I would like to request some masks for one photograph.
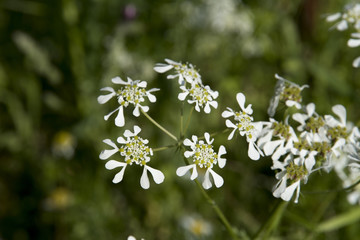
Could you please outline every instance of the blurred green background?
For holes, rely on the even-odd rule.
[[[161,88],[156,104],[151,104],[149,114],[175,134],[179,133],[179,118],[181,103],[177,100],[178,84],[153,71],[153,66],[165,58],[192,63],[199,69],[205,84],[220,92],[218,110],[212,110],[210,115],[194,112],[187,137],[225,129],[224,119],[219,116],[226,107],[237,108],[235,94],[242,91],[253,106],[255,121],[267,120],[266,110],[275,85],[275,72],[296,83],[311,85],[304,92],[304,103],[315,102],[319,114],[331,114],[331,105],[342,104],[347,108],[347,119],[359,125],[360,115],[360,90],[359,71],[351,66],[352,60],[360,54],[359,49],[351,49],[345,46],[352,30],[341,32],[328,29],[334,24],[325,22],[325,14],[341,11],[345,1],[335,0],[277,1],[195,0],[173,1],[57,0],[1,0],[0,8],[0,240],[51,239],[125,239],[131,234],[140,239],[230,239],[228,234],[193,182],[175,175],[176,168],[183,164],[180,154],[173,149],[155,153],[150,165],[163,171],[166,177],[164,184],[157,185],[152,182],[149,190],[143,190],[139,184],[141,170],[135,167],[127,169],[123,182],[116,185],[111,182],[116,171],[107,171],[98,155],[107,146],[101,142],[106,138],[115,139],[136,124],[143,128],[142,136],[150,140],[150,146],[154,148],[172,144],[171,139],[158,130],[143,116],[136,118],[127,111],[125,128],[117,128],[111,119],[106,123],[102,117],[116,107],[114,102],[101,106],[96,101],[100,88],[111,85],[110,78],[117,76],[148,81],[148,86]],[[256,233],[279,200],[272,197],[272,187],[276,182],[269,157],[254,163],[247,156],[246,140],[240,137],[226,142],[227,134],[216,136],[214,144],[216,149],[222,144],[227,148],[227,166],[217,172],[224,177],[225,183],[222,188],[208,191],[234,226],[250,236]],[[318,223],[358,207],[350,206],[346,199],[346,192],[333,192],[325,194],[305,194],[310,191],[341,188],[341,183],[334,173],[321,173],[310,177],[308,184],[303,186],[299,204],[290,203],[273,239],[356,239],[360,234],[359,221],[328,232],[316,233],[312,230]],[[186,227],[192,217],[201,226],[210,226],[206,236]],[[186,104],[185,115],[191,109]]]

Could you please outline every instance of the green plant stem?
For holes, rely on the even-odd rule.
[[[145,112],[142,109],[141,111],[151,122],[165,133],[176,141],[178,141],[178,139],[172,134],[159,124]]]
[[[193,106],[191,109],[188,117],[187,120],[183,134],[185,134],[188,128],[190,121],[194,108]]]
[[[178,146],[178,144],[171,144],[173,145],[163,146],[165,147],[154,148],[153,151],[154,152],[165,150],[170,148]]]
[[[217,204],[207,193],[197,179],[194,180],[198,188],[203,196],[206,200],[211,206],[229,233],[231,235],[232,239],[237,240],[238,238],[238,237],[235,231]],[[190,164],[187,158],[183,157],[184,161],[188,166]],[[182,147],[182,150],[185,151],[184,147]]]
[[[260,228],[258,232],[256,234],[253,239],[268,239],[273,231],[273,230],[277,228],[288,204],[288,202],[280,200],[278,201],[280,201],[272,212],[270,216],[266,221]]]
[[[184,131],[183,126],[184,128],[183,123],[183,115],[184,107],[184,103],[183,101],[181,106],[180,113],[180,139],[183,139],[184,134],[183,129]]]
[[[195,182],[200,191],[206,200],[211,206],[223,224],[231,236],[234,240],[238,239],[237,235],[236,235],[235,231],[223,213],[216,203],[206,192],[202,186],[196,178],[195,181]]]

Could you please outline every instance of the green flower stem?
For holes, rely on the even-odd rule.
[[[193,106],[191,109],[188,117],[187,120],[184,131],[184,135],[185,134],[188,128],[190,121],[194,108]]]
[[[183,139],[184,133],[183,129],[184,130],[183,126],[184,128],[183,123],[183,116],[184,106],[184,102],[182,102],[180,113],[180,139]]]
[[[197,179],[195,179],[195,182],[197,186],[206,200],[211,206],[221,221],[222,222],[229,233],[231,235],[232,239],[237,240],[238,238],[235,232],[235,231],[223,213],[216,203],[207,193]]]
[[[154,153],[155,152],[165,150],[170,148],[178,146],[178,144],[174,144],[170,145],[162,147],[152,149]]]
[[[273,211],[270,216],[265,223],[261,226],[259,230],[256,234],[253,239],[269,239],[270,236],[272,232],[276,229],[280,222],[282,217],[283,217],[285,210],[288,204],[288,202],[282,200],[278,200],[280,201],[277,205],[275,209]]]
[[[236,233],[234,228],[232,227],[230,223],[225,216],[217,204],[207,193],[197,179],[194,180],[198,188],[206,200],[211,206],[223,224],[231,236],[233,240],[235,240],[239,239]],[[187,158],[183,157],[184,161],[188,166],[190,164]],[[182,150],[185,151],[184,147],[182,147]]]
[[[178,139],[172,134],[159,124],[145,112],[142,110],[140,111],[155,125],[165,133],[176,141],[178,141]]]

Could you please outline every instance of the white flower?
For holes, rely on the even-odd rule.
[[[214,181],[216,187],[221,187],[224,182],[223,178],[212,170],[214,165],[218,164],[220,168],[224,167],[226,163],[226,159],[221,157],[226,151],[225,147],[221,145],[219,149],[218,153],[214,152],[212,144],[213,140],[214,139],[210,140],[210,135],[206,132],[204,135],[206,142],[199,140],[197,136],[193,135],[192,137],[192,141],[189,139],[185,139],[183,143],[185,146],[189,146],[191,149],[191,151],[185,151],[184,156],[187,158],[193,158],[192,164],[185,166],[179,167],[176,172],[177,176],[182,176],[186,174],[192,168],[192,173],[190,179],[193,180],[198,177],[197,167],[206,169],[204,180],[202,184],[205,189],[208,189],[212,187],[212,184],[210,180],[210,173]]]
[[[297,137],[292,127],[287,124],[287,118],[285,124],[281,122],[277,122],[276,120],[270,118],[270,122],[266,123],[267,126],[264,128],[259,139],[257,143],[264,151],[266,156],[272,155],[272,160],[277,160],[283,155],[293,150],[294,146],[294,142],[298,142]],[[271,140],[274,138],[275,136],[275,140]]]
[[[196,83],[192,83],[190,89],[187,89],[184,85],[179,88],[184,91],[178,95],[178,99],[182,101],[184,101],[187,96],[190,96],[190,99],[188,99],[188,103],[191,104],[195,103],[195,110],[199,112],[200,112],[200,108],[204,108],[204,112],[206,113],[210,113],[211,111],[210,105],[216,109],[218,105],[217,101],[213,100],[218,97],[218,92],[216,91],[211,90],[209,86],[205,86],[205,88],[202,84]]]
[[[195,215],[196,216],[189,215],[187,216],[186,216],[181,219],[181,223],[184,229],[188,231],[198,238],[208,236],[212,233],[212,229],[211,224],[206,221],[200,217]]]
[[[141,130],[139,126],[134,126],[134,132],[127,130],[123,134],[126,139],[120,136],[117,140],[118,143],[122,145],[120,148],[113,142],[109,138],[102,141],[112,147],[112,149],[103,150],[100,154],[99,158],[103,160],[107,159],[116,153],[120,152],[120,156],[124,157],[124,160],[122,162],[114,160],[110,160],[106,163],[105,167],[110,170],[118,167],[122,167],[119,173],[117,173],[113,179],[113,183],[118,183],[122,181],[126,167],[129,165],[135,164],[144,167],[140,182],[142,188],[147,189],[149,188],[150,184],[147,172],[148,170],[152,175],[155,183],[159,184],[164,181],[164,174],[160,171],[148,166],[147,164],[150,160],[150,158],[153,154],[152,149],[147,146],[149,140],[140,138],[138,134]]]
[[[132,235],[128,236],[127,240],[135,240],[137,239],[133,236]],[[144,240],[142,237],[141,240]]]
[[[227,108],[227,110],[223,111],[222,116],[224,118],[234,117],[235,124],[231,121],[228,118],[225,123],[228,128],[233,128],[233,129],[228,138],[228,141],[232,139],[236,130],[238,130],[241,136],[246,135],[246,139],[249,144],[248,152],[248,156],[253,160],[258,160],[260,157],[260,155],[263,156],[263,153],[255,143],[258,134],[261,130],[263,124],[259,122],[253,122],[253,118],[251,115],[253,112],[251,103],[245,109],[245,95],[242,93],[238,93],[236,96],[237,101],[242,111],[236,112],[230,108]]]
[[[349,39],[347,43],[349,47],[353,48],[356,47],[360,46],[360,33],[353,33],[351,34],[352,38]],[[353,67],[357,68],[360,67],[360,57],[356,57],[358,58],[354,59],[353,64],[352,62]]]
[[[127,77],[127,82],[123,81],[120,77],[116,77],[111,80],[115,84],[120,84],[125,86],[116,91],[113,88],[109,87],[102,88],[101,91],[105,91],[109,92],[108,94],[99,96],[97,101],[101,104],[108,102],[112,98],[116,96],[119,104],[119,107],[114,110],[104,117],[106,121],[114,113],[118,111],[118,115],[115,119],[115,125],[121,127],[125,125],[125,120],[123,112],[124,107],[128,107],[130,104],[134,106],[133,115],[137,117],[140,115],[140,109],[146,112],[149,110],[149,106],[143,106],[142,104],[145,100],[146,96],[152,103],[156,102],[156,97],[151,93],[160,89],[154,88],[147,91],[145,89],[147,86],[147,81],[133,80]]]
[[[359,182],[360,180],[360,164],[358,163],[352,163],[349,167],[349,175],[347,179],[345,180],[344,181],[344,187],[349,187],[354,184]],[[350,193],[348,194],[347,198],[350,204],[360,204],[360,184],[358,184],[353,188],[352,188]]]
[[[353,25],[355,29],[359,30],[360,28],[360,4],[356,3],[358,4],[349,4],[345,6],[345,9],[343,13],[337,12],[339,13],[332,14],[330,15],[325,19],[329,22],[333,22],[339,20],[341,20],[332,27],[336,27],[339,31],[343,31],[347,29],[348,29],[349,25]]]
[[[277,74],[275,74],[275,78],[279,80],[277,81],[281,81],[286,84],[283,88],[282,92],[280,94],[279,100],[281,100],[285,102],[286,106],[290,107],[294,106],[298,109],[301,109],[301,103],[302,101],[301,92],[304,88],[308,88],[310,86],[306,85],[300,86],[282,77]]]
[[[196,70],[192,64],[183,64],[180,62],[176,62],[172,60],[168,59],[165,59],[166,64],[162,63],[157,63],[154,68],[155,72],[163,73],[168,71],[172,69],[174,69],[176,73],[175,75],[168,75],[167,78],[170,79],[178,78],[178,81],[179,85],[185,85],[185,81],[192,84],[193,83],[201,83],[201,77],[197,70]]]
[[[299,198],[300,190],[300,184],[302,179],[306,184],[308,177],[309,173],[303,165],[303,160],[300,158],[293,159],[289,156],[284,163],[278,161],[274,161],[274,165],[273,165],[272,169],[278,169],[281,171],[275,175],[279,181],[276,185],[273,192],[274,197],[283,199],[285,201],[290,201],[296,189],[296,193],[294,202],[297,203]]]

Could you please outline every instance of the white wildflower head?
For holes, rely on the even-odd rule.
[[[293,159],[289,156],[284,163],[278,161],[274,161],[274,165],[273,165],[272,169],[278,169],[281,171],[276,174],[276,177],[279,181],[275,187],[273,193],[274,197],[280,198],[286,201],[290,201],[294,193],[295,193],[295,198],[294,202],[297,203],[299,198],[300,190],[300,184],[302,180],[306,184],[308,177],[309,173],[305,166],[303,165],[304,161],[300,158]]]
[[[255,143],[258,133],[261,131],[262,125],[259,121],[258,123],[253,122],[253,118],[251,114],[253,113],[252,106],[250,103],[245,109],[245,95],[242,93],[237,93],[236,98],[241,110],[237,112],[229,108],[222,113],[222,117],[225,118],[233,117],[234,123],[231,120],[227,119],[225,123],[227,127],[233,129],[228,138],[228,141],[232,139],[237,130],[242,137],[246,135],[246,139],[249,144],[248,152],[248,156],[253,160],[258,160],[263,154],[262,152]]]
[[[218,92],[216,91],[211,90],[209,86],[204,86],[200,83],[194,83],[189,85],[191,86],[189,89],[184,86],[179,87],[184,92],[180,93],[179,92],[178,98],[179,100],[184,101],[186,97],[189,97],[188,102],[190,104],[195,104],[195,110],[199,112],[200,112],[201,108],[204,108],[204,112],[210,114],[211,110],[210,106],[216,109],[218,105],[217,101],[214,100],[218,97]]]
[[[109,139],[105,139],[103,142],[112,147],[112,149],[103,150],[100,155],[100,159],[105,160],[117,153],[123,158],[123,161],[110,160],[106,163],[105,167],[110,170],[119,167],[121,168],[120,172],[116,174],[113,180],[114,183],[118,183],[122,181],[126,167],[133,164],[138,165],[144,168],[140,181],[141,187],[145,189],[149,188],[150,184],[147,172],[148,170],[152,175],[155,183],[159,184],[164,181],[164,174],[160,171],[150,167],[146,164],[150,161],[150,158],[153,154],[152,149],[147,146],[149,140],[139,137],[138,135],[141,130],[139,126],[134,126],[134,132],[127,130],[123,133],[125,138],[121,137],[117,138],[117,142],[122,145],[119,147],[113,142]]]
[[[172,60],[168,59],[164,59],[166,63],[157,63],[154,68],[155,72],[163,73],[172,69],[176,70],[174,75],[168,75],[167,78],[170,79],[178,78],[178,81],[179,85],[185,85],[185,81],[189,83],[201,83],[201,77],[199,73],[192,64],[184,64],[180,62],[176,62]]]
[[[278,81],[276,85],[274,95],[271,100],[270,103],[268,110],[268,113],[270,117],[274,116],[277,107],[279,102],[280,101],[284,102],[287,107],[296,107],[297,109],[301,109],[301,104],[302,100],[301,91],[305,88],[310,87],[307,85],[300,86],[282,77],[275,73],[275,77]]]
[[[353,26],[356,30],[360,30],[360,3],[355,3],[357,4],[349,4],[345,5],[345,7],[344,11],[329,15],[326,19],[328,22],[332,22],[339,21],[332,27],[336,27],[338,31],[343,31],[349,28],[349,26]]]
[[[128,236],[127,240],[135,240],[137,239],[133,236],[132,235]],[[141,240],[144,240],[142,237]]]
[[[352,33],[351,36],[352,36],[348,41],[347,43],[349,47],[353,48],[356,47],[360,46],[360,33]],[[357,68],[360,67],[360,57],[358,57],[352,61],[354,62],[352,63],[353,67]]]
[[[120,127],[125,126],[124,109],[130,105],[134,105],[133,115],[137,117],[140,115],[140,109],[145,112],[149,111],[149,107],[142,105],[146,98],[148,98],[150,102],[156,102],[156,97],[152,93],[152,92],[160,90],[155,88],[148,90],[144,89],[147,87],[147,81],[134,80],[127,78],[128,81],[126,82],[119,77],[111,79],[113,83],[122,85],[124,86],[115,91],[113,88],[109,87],[102,88],[101,91],[105,91],[109,92],[108,94],[99,96],[97,101],[101,104],[108,102],[111,98],[116,97],[119,104],[119,107],[104,117],[106,121],[113,113],[118,112],[118,114],[115,120],[115,125]]]
[[[212,184],[210,180],[210,173],[214,181],[215,186],[219,188],[223,185],[224,181],[223,178],[212,170],[213,166],[218,164],[220,168],[224,167],[226,163],[226,159],[221,157],[226,151],[225,147],[221,145],[219,149],[218,153],[215,152],[212,145],[213,140],[210,139],[210,134],[206,132],[204,135],[206,141],[199,140],[197,136],[193,135],[191,140],[186,138],[183,143],[186,146],[190,147],[191,151],[185,151],[184,156],[193,161],[190,161],[190,165],[179,167],[176,172],[177,176],[182,176],[186,174],[192,168],[191,181],[198,177],[197,168],[206,169],[203,184],[202,184],[205,189],[208,189],[212,187]]]

